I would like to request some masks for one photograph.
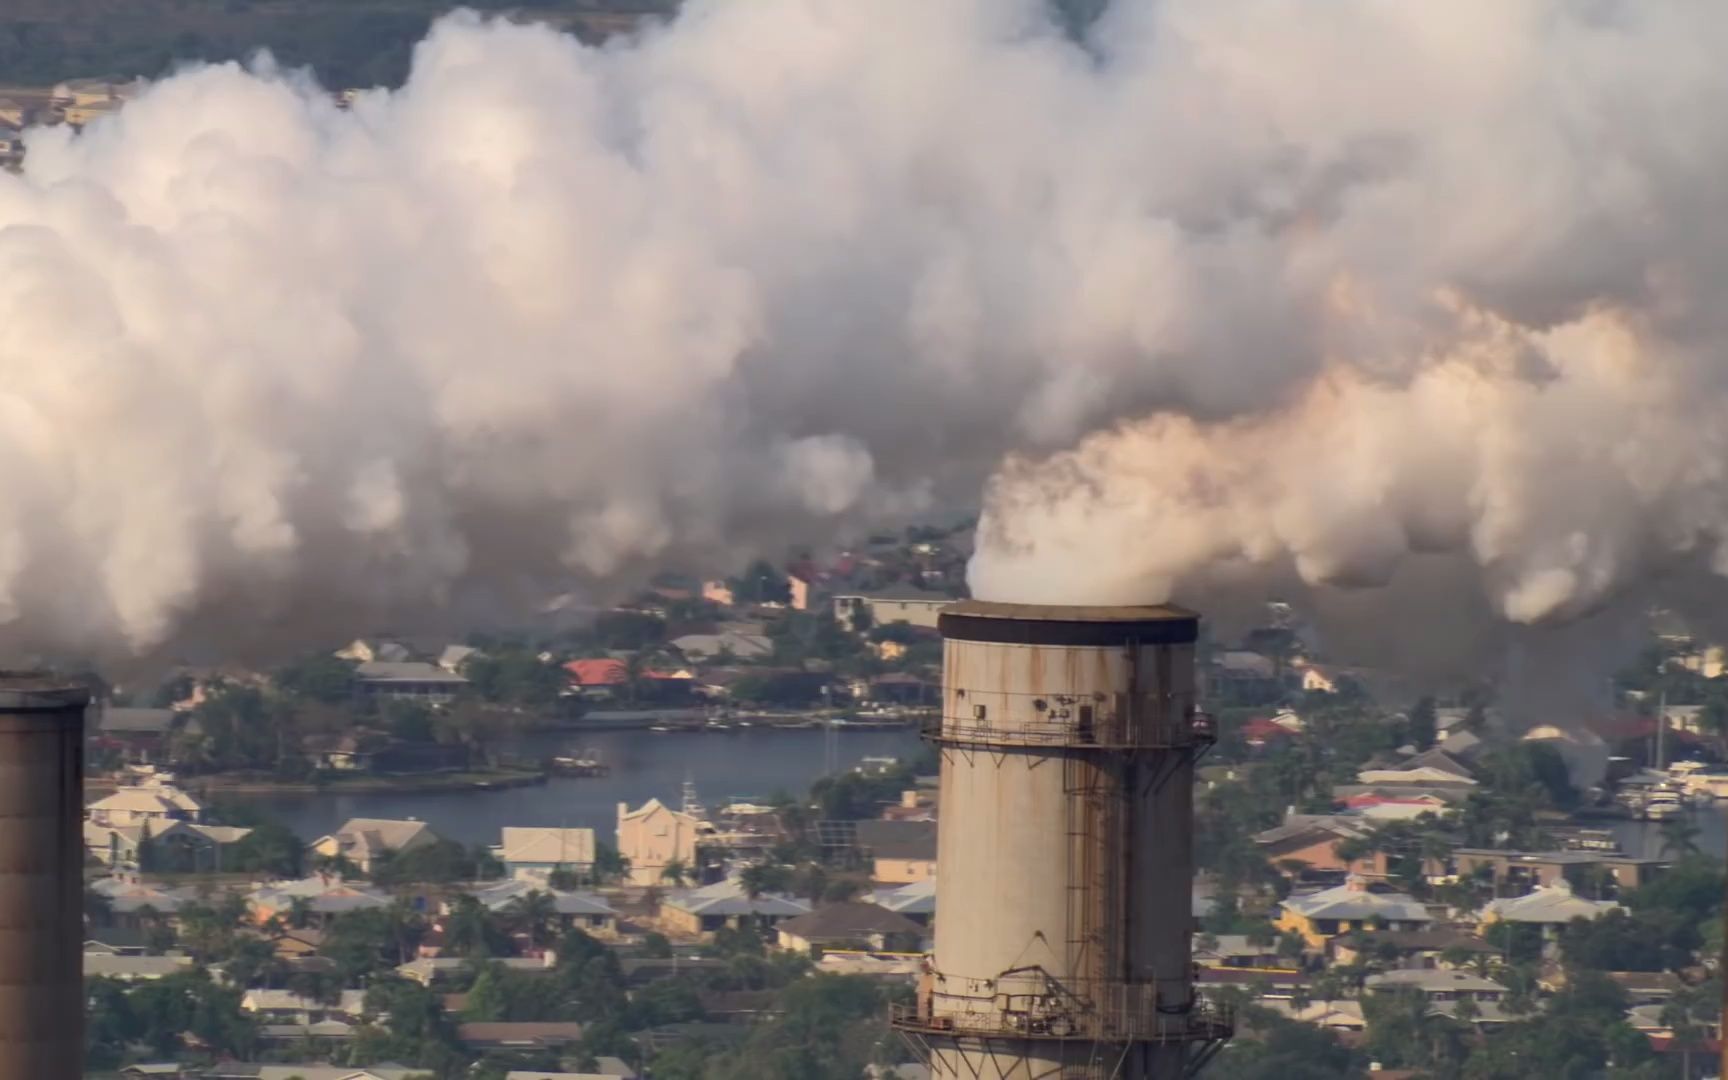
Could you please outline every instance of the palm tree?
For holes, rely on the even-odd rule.
[[[530,890],[512,901],[508,906],[509,915],[514,926],[526,935],[533,946],[540,949],[548,948],[558,940],[562,929],[556,900],[550,893],[538,890]]]
[[[313,913],[312,903],[309,897],[295,896],[290,899],[288,906],[288,924],[295,929],[305,929],[310,923]]]
[[[1660,828],[1661,839],[1660,854],[1667,856],[1672,853],[1679,857],[1698,854],[1701,850],[1698,840],[1700,831],[1698,826],[1692,822],[1683,818],[1672,818],[1663,822]]]
[[[660,874],[660,880],[670,883],[674,887],[682,886],[691,875],[689,868],[681,859],[674,858],[665,865]]]
[[[492,932],[489,920],[490,912],[475,897],[464,895],[455,900],[444,920],[444,927],[447,945],[451,951],[460,955],[485,957],[492,954]]]
[[[384,912],[391,936],[395,944],[399,963],[407,963],[413,950],[410,943],[418,941],[424,928],[424,920],[406,899],[398,898]]]

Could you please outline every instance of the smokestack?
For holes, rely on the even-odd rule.
[[[1061,607],[964,601],[946,608],[939,621],[946,645],[941,725],[930,734],[942,753],[935,952],[914,1004],[895,1011],[895,1027],[924,1049],[934,1077],[1002,1078],[1105,1075],[1133,1080],[1182,1076],[1216,1050],[1231,1031],[1228,1017],[1195,998],[1190,959],[1193,765],[1213,740],[1209,721],[1195,709],[1194,650],[1199,617],[1175,607]]]
[[[72,1080],[82,1075],[83,1048],[81,828],[83,720],[88,691],[42,673],[0,672],[0,1080]]]

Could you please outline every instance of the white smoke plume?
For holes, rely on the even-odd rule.
[[[1675,0],[1471,0],[1442,7],[1349,0],[1121,0],[1083,48],[1057,32],[1036,0],[690,0],[677,20],[600,50],[547,29],[457,15],[435,25],[402,89],[364,93],[346,112],[297,74],[225,64],[176,74],[86,132],[34,131],[22,177],[0,176],[0,613],[11,643],[141,653],[190,636],[226,641],[445,602],[468,584],[530,597],[554,580],[629,581],[659,564],[727,566],[757,547],[972,500],[993,470],[974,588],[1006,599],[1153,599],[1205,576],[1290,562],[1311,581],[1376,582],[1412,550],[1468,552],[1502,611],[1520,620],[1574,613],[1675,552],[1712,554],[1728,523],[1723,447],[1728,216],[1724,202],[1727,9]]]

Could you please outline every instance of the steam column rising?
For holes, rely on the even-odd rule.
[[[964,601],[944,609],[945,669],[941,721],[929,734],[942,752],[935,942],[932,968],[922,977],[915,1003],[895,1011],[895,1027],[925,1054],[935,1076],[1035,1080],[1045,1077],[1139,1080],[1181,1076],[1199,1066],[1229,1036],[1229,1019],[1195,998],[1190,958],[1193,764],[1212,740],[1210,721],[1195,709],[1193,652],[1199,617],[1171,607],[1049,607]]]
[[[0,672],[0,1080],[68,1080],[82,1076],[84,1005],[82,987],[82,764],[83,718],[89,695],[85,690],[39,674]]]

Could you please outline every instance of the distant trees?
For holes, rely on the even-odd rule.
[[[1409,711],[1409,738],[1417,751],[1425,751],[1434,745],[1437,735],[1437,710],[1433,697],[1423,696]]]
[[[500,649],[472,656],[463,664],[462,674],[469,679],[472,691],[487,702],[531,709],[548,709],[558,704],[566,679],[561,667],[541,660],[537,651],[524,647]]]
[[[303,657],[277,670],[272,679],[273,686],[282,694],[332,705],[345,705],[352,702],[356,691],[356,666],[353,662],[335,657],[326,652],[318,652]]]

